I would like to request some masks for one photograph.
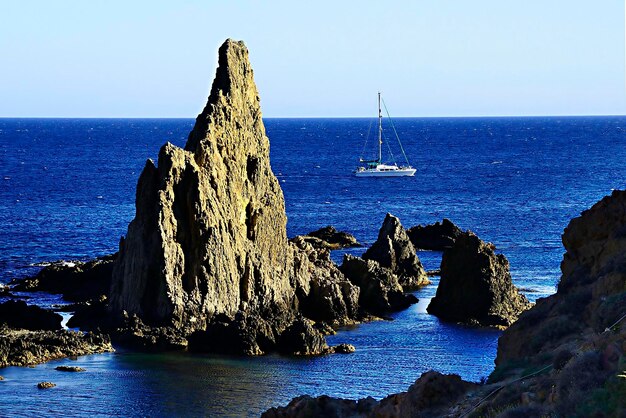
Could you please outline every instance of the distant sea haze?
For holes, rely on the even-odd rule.
[[[397,215],[405,227],[439,221],[444,217],[494,243],[510,262],[513,281],[532,300],[555,292],[563,250],[560,237],[569,220],[613,190],[626,187],[626,117],[456,118],[397,118],[394,123],[411,164],[418,170],[413,178],[357,178],[352,175],[360,156],[369,157],[377,152],[372,130],[366,146],[367,131],[374,119],[265,119],[271,146],[271,164],[285,194],[289,235],[302,234],[329,224],[354,234],[360,241],[371,245],[387,212]],[[3,414],[52,415],[70,412],[79,414],[108,413],[116,415],[254,415],[301,394],[340,396],[345,398],[378,397],[405,390],[421,373],[429,369],[460,374],[464,379],[476,381],[492,372],[499,331],[469,328],[441,322],[424,311],[436,288],[436,282],[416,293],[421,302],[394,316],[395,320],[369,323],[328,338],[330,344],[352,343],[358,351],[350,356],[329,356],[305,360],[272,356],[244,359],[178,354],[148,355],[122,352],[49,363],[33,368],[10,368],[0,371],[6,380],[0,386]],[[183,147],[194,119],[0,119],[0,250],[0,283],[37,272],[36,264],[59,259],[86,259],[114,252],[133,215],[136,182],[147,158],[156,159],[160,146],[167,141]],[[60,393],[41,402],[33,385],[49,376],[50,369],[65,363],[86,367],[87,373],[54,376]],[[427,270],[439,268],[440,252],[418,252]],[[401,163],[401,153],[392,135],[382,149],[384,159],[391,161],[390,152]],[[47,305],[59,302],[53,296],[31,301]],[[333,258],[340,263],[343,252],[333,252]]]

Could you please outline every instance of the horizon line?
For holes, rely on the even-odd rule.
[[[427,116],[397,116],[391,118],[393,119],[434,119],[479,118],[538,118],[545,117],[549,118],[562,117],[624,117],[626,114],[546,114],[524,115],[449,115],[445,116],[441,115]],[[185,117],[175,116],[171,117],[165,116],[0,116],[0,120],[13,119],[78,119],[82,120],[99,119],[138,119],[154,119],[152,120],[165,119],[195,120],[197,116],[191,117]],[[376,119],[376,116],[263,116],[262,119]]]

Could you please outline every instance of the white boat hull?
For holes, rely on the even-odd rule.
[[[416,169],[412,168],[397,168],[399,169],[391,170],[365,169],[355,171],[355,176],[360,177],[393,177],[414,176]]]

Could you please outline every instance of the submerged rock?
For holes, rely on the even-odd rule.
[[[403,288],[400,284],[396,275],[389,269],[381,266],[376,262],[372,260],[365,260],[361,258],[346,254],[340,268],[343,273],[354,285],[358,286],[360,290],[359,299],[359,304],[369,312],[380,315],[393,311],[404,309],[412,304],[417,302],[417,298],[411,294],[404,294]]]
[[[381,266],[389,269],[398,276],[400,283],[405,290],[415,289],[430,283],[426,273],[406,232],[401,224],[399,219],[391,214],[387,214],[379,232],[377,241],[362,255],[364,259],[377,261]]]
[[[11,328],[15,328],[31,330],[56,330],[61,329],[62,316],[53,312],[34,305],[28,305],[23,301],[10,300],[0,304],[0,324],[4,324]]]
[[[434,224],[424,226],[420,225],[415,226],[408,229],[407,233],[412,243],[416,249],[442,251],[452,247],[455,241],[463,232],[461,229],[448,219],[444,218],[442,222],[437,222]]]
[[[353,235],[346,232],[341,231],[337,231],[333,226],[327,226],[314,231],[310,232],[305,236],[317,238],[331,245],[332,247],[337,248],[360,247],[361,245],[356,239]]]
[[[484,242],[471,232],[467,231],[457,237],[454,246],[444,252],[441,265],[441,279],[435,296],[428,306],[427,311],[445,320],[488,326],[509,326],[516,320],[520,313],[529,308],[530,304],[512,283],[508,261],[503,254],[495,255],[495,246]]]

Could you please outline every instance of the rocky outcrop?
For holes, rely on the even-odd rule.
[[[400,283],[405,290],[415,289],[430,283],[426,273],[406,232],[401,224],[399,219],[391,214],[387,214],[379,232],[377,240],[363,255],[364,259],[377,261],[382,267],[389,268],[392,272],[398,276]]]
[[[323,253],[304,242],[289,243],[286,234],[286,219],[283,195],[269,162],[269,141],[264,130],[258,94],[244,43],[227,40],[219,50],[219,64],[206,107],[198,117],[184,150],[168,143],[161,148],[157,166],[149,159],[137,183],[136,214],[120,244],[119,256],[114,268],[108,309],[113,317],[136,316],[148,327],[170,327],[184,338],[190,337],[190,348],[244,354],[260,354],[280,348],[282,336],[303,312],[312,319],[339,325],[355,321],[358,310],[358,289],[342,276]]]
[[[55,370],[63,372],[83,372],[87,370],[83,368],[76,366],[59,366],[55,367]]]
[[[358,302],[364,309],[377,315],[383,315],[386,313],[403,309],[418,301],[416,297],[411,294],[405,294],[402,286],[401,286],[397,277],[390,269],[380,266],[377,262],[346,254],[340,268],[344,275],[355,285],[360,289]]]
[[[307,317],[316,321],[321,321],[336,327],[349,324],[360,318],[359,307],[359,296],[361,291],[357,284],[348,280],[336,265],[330,259],[329,251],[325,249],[317,249],[301,237],[296,237],[292,241],[303,259],[297,259],[296,262],[303,262],[309,270],[309,279],[306,287],[297,288],[300,312]]]
[[[455,402],[470,390],[476,388],[478,385],[463,381],[458,375],[445,375],[431,371],[424,374],[405,392],[390,396],[378,402],[371,397],[355,401],[322,396],[315,398],[308,396],[295,397],[286,407],[271,408],[262,415],[263,418],[302,418],[315,416],[364,418],[375,417],[437,417],[446,416],[449,411],[449,406]]]
[[[41,291],[54,294],[62,294],[64,299],[73,302],[83,302],[93,299],[97,299],[104,295],[108,295],[111,284],[111,278],[113,267],[117,253],[86,262],[76,261],[60,261],[52,263],[46,266],[35,276],[24,279],[19,279],[12,282],[12,290],[29,292],[36,291]]]
[[[327,226],[314,231],[310,232],[305,236],[317,238],[329,244],[334,248],[360,247],[361,245],[356,239],[353,235],[346,232],[341,231],[337,231],[333,226]]]
[[[420,225],[415,226],[408,229],[407,233],[415,249],[442,251],[452,247],[456,239],[463,231],[448,219],[444,218],[442,222],[437,222],[433,224],[424,226]]]
[[[105,335],[62,330],[52,331],[36,331],[9,329],[5,327],[0,329],[0,367],[33,365],[61,358],[114,351],[109,338]]]
[[[504,255],[495,253],[493,244],[483,242],[470,230],[457,237],[454,246],[444,252],[441,264],[441,278],[436,295],[429,304],[427,311],[445,320],[488,326],[506,327],[512,324],[522,312],[530,307],[529,302],[512,283],[508,261]]]
[[[557,294],[538,300],[534,308],[524,314],[499,340],[496,364],[502,365],[535,356],[539,353],[551,353],[562,350],[572,351],[571,343],[588,339],[590,335],[602,333],[626,313],[626,191],[614,191],[612,195],[603,199],[571,221],[565,230],[562,239],[566,251],[561,264],[562,276],[559,282]],[[621,336],[622,341],[626,331],[623,321],[617,334],[608,333],[604,336]],[[602,341],[601,345],[610,345],[609,341]],[[622,352],[626,347],[621,347]]]
[[[265,417],[294,417],[313,416],[317,413],[327,416],[363,417],[436,416],[492,416],[507,417],[530,416],[622,416],[626,408],[626,374],[624,367],[626,348],[626,239],[626,191],[616,191],[570,222],[562,237],[566,252],[561,266],[563,274],[555,295],[539,300],[503,333],[499,340],[496,367],[485,385],[477,385],[432,373],[424,374],[407,393],[392,395],[378,403],[372,399],[353,401],[324,397],[297,397],[284,408],[272,408],[265,413]],[[468,233],[460,237],[452,250],[469,238],[474,239],[473,253],[489,253]]]
[[[56,330],[61,329],[62,316],[51,311],[32,305],[28,305],[23,301],[10,300],[0,304],[0,324],[4,324],[10,328],[16,328],[30,330]]]

